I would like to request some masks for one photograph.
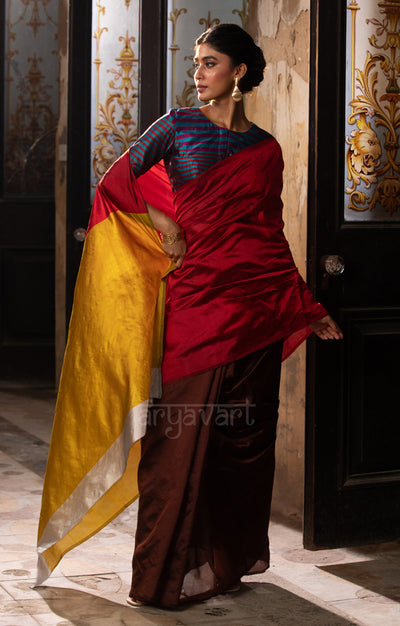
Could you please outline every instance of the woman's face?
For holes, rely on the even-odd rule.
[[[199,102],[222,99],[227,96],[231,96],[234,84],[234,80],[236,73],[230,57],[216,50],[208,44],[204,43],[199,45],[195,48],[194,65],[195,72],[194,79],[197,91]]]

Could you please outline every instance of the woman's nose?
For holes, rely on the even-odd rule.
[[[202,75],[202,69],[200,65],[199,65],[195,71],[194,76],[195,79],[199,79]]]

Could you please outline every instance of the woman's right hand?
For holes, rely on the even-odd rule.
[[[185,256],[187,247],[186,242],[184,238],[183,238],[171,244],[162,242],[162,248],[166,254],[174,263],[177,269],[181,267]]]

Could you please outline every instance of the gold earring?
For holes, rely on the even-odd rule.
[[[243,95],[238,86],[238,84],[239,80],[237,76],[235,79],[235,85],[234,89],[232,93],[232,98],[235,102],[239,102],[242,101],[243,97]]]

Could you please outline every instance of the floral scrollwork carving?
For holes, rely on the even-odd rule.
[[[243,0],[242,9],[243,10],[235,9],[232,12],[234,15],[235,13],[240,17],[242,25],[243,30],[244,29],[246,28],[247,16],[246,0]]]
[[[54,184],[54,147],[57,118],[51,107],[50,85],[45,84],[45,77],[41,69],[42,59],[34,54],[28,59],[29,69],[19,90],[18,105],[10,115],[6,145],[6,161],[5,165],[6,183],[8,191],[15,193],[25,192],[28,188],[31,192],[40,192],[48,193],[52,191]]]
[[[359,211],[372,210],[379,204],[391,215],[400,207],[400,165],[395,158],[399,147],[398,130],[400,123],[400,89],[398,83],[400,72],[400,2],[388,2],[377,3],[385,17],[381,20],[373,18],[365,21],[375,27],[375,32],[369,39],[370,44],[378,52],[367,51],[363,70],[356,69],[355,77],[359,95],[350,101],[351,110],[347,124],[356,126],[345,139],[348,146],[346,157],[347,172],[350,183],[346,188],[346,193],[350,195],[348,208]],[[372,184],[376,185],[371,197],[367,192]],[[383,90],[381,82],[387,82]],[[348,9],[356,7],[352,4]]]
[[[198,21],[200,25],[204,25],[204,29],[206,30],[213,26],[214,25],[220,24],[220,20],[217,18],[212,19],[211,17],[211,13],[209,10],[207,18],[202,18]]]
[[[352,193],[362,179],[368,189],[372,182],[377,182],[376,171],[380,163],[380,159],[382,152],[380,143],[376,133],[369,123],[366,122],[365,113],[362,113],[360,119],[356,120],[357,130],[352,131],[350,135],[346,140],[350,147],[347,153],[347,168],[353,183],[352,187],[347,187],[346,191]]]
[[[389,176],[380,181],[376,188],[369,206],[372,211],[377,201],[392,215],[400,205],[400,180],[397,178]]]
[[[132,118],[131,111],[138,97],[138,93],[135,87],[137,79],[136,65],[138,61],[135,56],[130,43],[136,40],[127,33],[125,37],[118,37],[124,44],[120,56],[116,59],[117,67],[107,71],[114,76],[109,83],[110,90],[107,95],[105,102],[99,105],[99,122],[95,125],[96,133],[93,140],[98,142],[93,151],[93,168],[95,176],[98,180],[119,156],[115,144],[121,144],[121,153],[129,147],[137,137],[136,123]]]

